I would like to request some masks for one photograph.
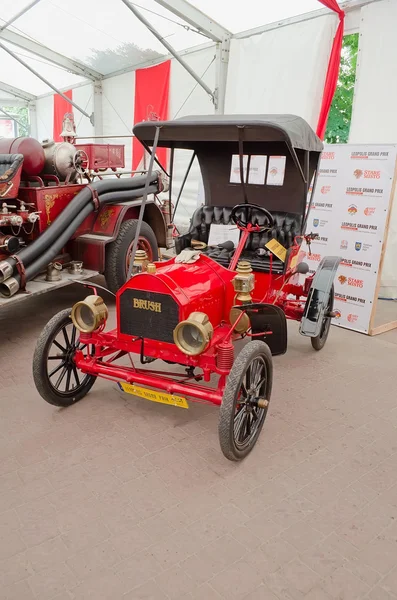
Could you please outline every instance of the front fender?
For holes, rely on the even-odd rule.
[[[103,273],[105,269],[106,251],[106,246],[117,238],[122,223],[128,219],[138,219],[141,202],[141,198],[135,201],[127,202],[103,207],[98,213],[90,233],[86,233],[76,238],[68,244],[68,251],[74,260],[83,261],[84,267]],[[166,247],[166,227],[163,215],[158,206],[152,201],[148,201],[145,207],[144,221],[148,223],[154,231],[159,247]]]
[[[315,274],[310,288],[305,306],[304,311],[299,330],[302,335],[310,337],[317,337],[320,333],[324,316],[328,306],[329,298],[337,269],[341,261],[341,257],[324,257],[320,263],[318,268]]]
[[[118,235],[121,225],[126,220],[138,218],[141,204],[141,198],[137,200],[103,207],[99,212],[93,225],[91,233],[94,235],[102,235],[107,237],[106,244],[116,239]],[[159,247],[166,247],[166,224],[162,212],[152,199],[146,203],[143,220],[148,223],[155,233]]]

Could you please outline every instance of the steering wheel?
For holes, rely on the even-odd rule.
[[[230,218],[239,228],[243,229],[247,229],[249,223],[252,225],[252,216],[253,210],[257,211],[261,213],[265,216],[267,220],[267,224],[260,226],[261,230],[270,227],[274,226],[274,219],[271,213],[266,209],[257,205],[248,203],[246,204],[241,204],[234,206],[231,213]],[[237,212],[242,211],[243,215],[245,214],[246,221],[244,221],[242,215],[237,216]]]

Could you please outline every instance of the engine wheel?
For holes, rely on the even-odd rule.
[[[332,316],[327,316],[332,313],[333,309],[334,301],[334,286],[332,285],[329,297],[327,310],[326,311],[326,315],[323,319],[321,328],[320,333],[317,337],[310,338],[312,346],[316,351],[320,351],[324,346],[327,340],[329,334],[331,323]]]
[[[137,229],[137,220],[133,219],[124,222],[121,226],[116,240],[109,244],[106,250],[105,275],[106,281],[109,289],[115,294],[126,281],[134,241]],[[146,222],[142,222],[138,245],[138,249],[145,250],[150,261],[158,261],[158,249],[156,236],[151,228]]]
[[[237,461],[246,457],[252,450],[258,439],[266,417],[271,394],[273,373],[272,358],[269,347],[263,341],[251,341],[244,347],[234,362],[232,369],[228,377],[220,410],[218,430],[220,445],[224,456],[230,460]],[[258,405],[259,400],[263,406]]]
[[[67,407],[82,399],[90,390],[97,377],[83,373],[75,366],[74,357],[77,349],[84,349],[88,347],[80,343],[78,332],[70,319],[71,309],[65,309],[54,316],[47,324],[39,336],[36,346],[33,359],[33,378],[37,390],[44,400],[50,404],[60,407]]]

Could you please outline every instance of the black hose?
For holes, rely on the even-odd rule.
[[[89,203],[92,199],[92,189],[96,190],[100,201],[101,195],[108,193],[128,191],[134,191],[141,192],[135,196],[141,196],[146,180],[146,175],[122,179],[114,179],[95,182],[81,190],[71,201],[46,230],[32,243],[17,254],[19,258],[25,266],[25,268],[44,252],[58,239],[68,225],[75,217],[79,215],[87,204],[90,206],[90,213],[93,209],[93,205]],[[151,178],[151,186],[158,181],[159,175],[156,171]],[[14,268],[16,264],[15,258],[8,258],[4,260]],[[159,190],[156,188],[155,193]]]
[[[87,203],[80,211],[78,215],[73,219],[54,243],[38,258],[25,268],[25,275],[26,281],[30,280],[43,270],[59,253],[71,238],[77,229],[81,224],[89,215],[95,209],[91,203]],[[99,202],[101,207],[105,205],[120,201],[127,201],[141,196],[142,190],[139,189],[135,190],[126,190],[107,193],[103,193],[99,198]],[[6,296],[8,295],[7,280],[0,285],[0,293]],[[153,185],[149,187],[149,194],[156,193],[158,189],[157,185]],[[20,274],[14,274],[13,277],[20,286]]]

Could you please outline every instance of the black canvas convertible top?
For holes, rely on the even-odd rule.
[[[136,124],[133,129],[134,135],[142,142],[149,146],[153,143],[156,127],[161,126],[158,146],[191,149],[195,149],[196,143],[201,142],[233,142],[239,140],[239,130],[243,129],[243,136],[244,142],[285,142],[293,148],[307,151],[320,153],[323,148],[322,142],[304,119],[294,115],[200,115],[198,116],[188,116],[168,121],[147,121]]]

